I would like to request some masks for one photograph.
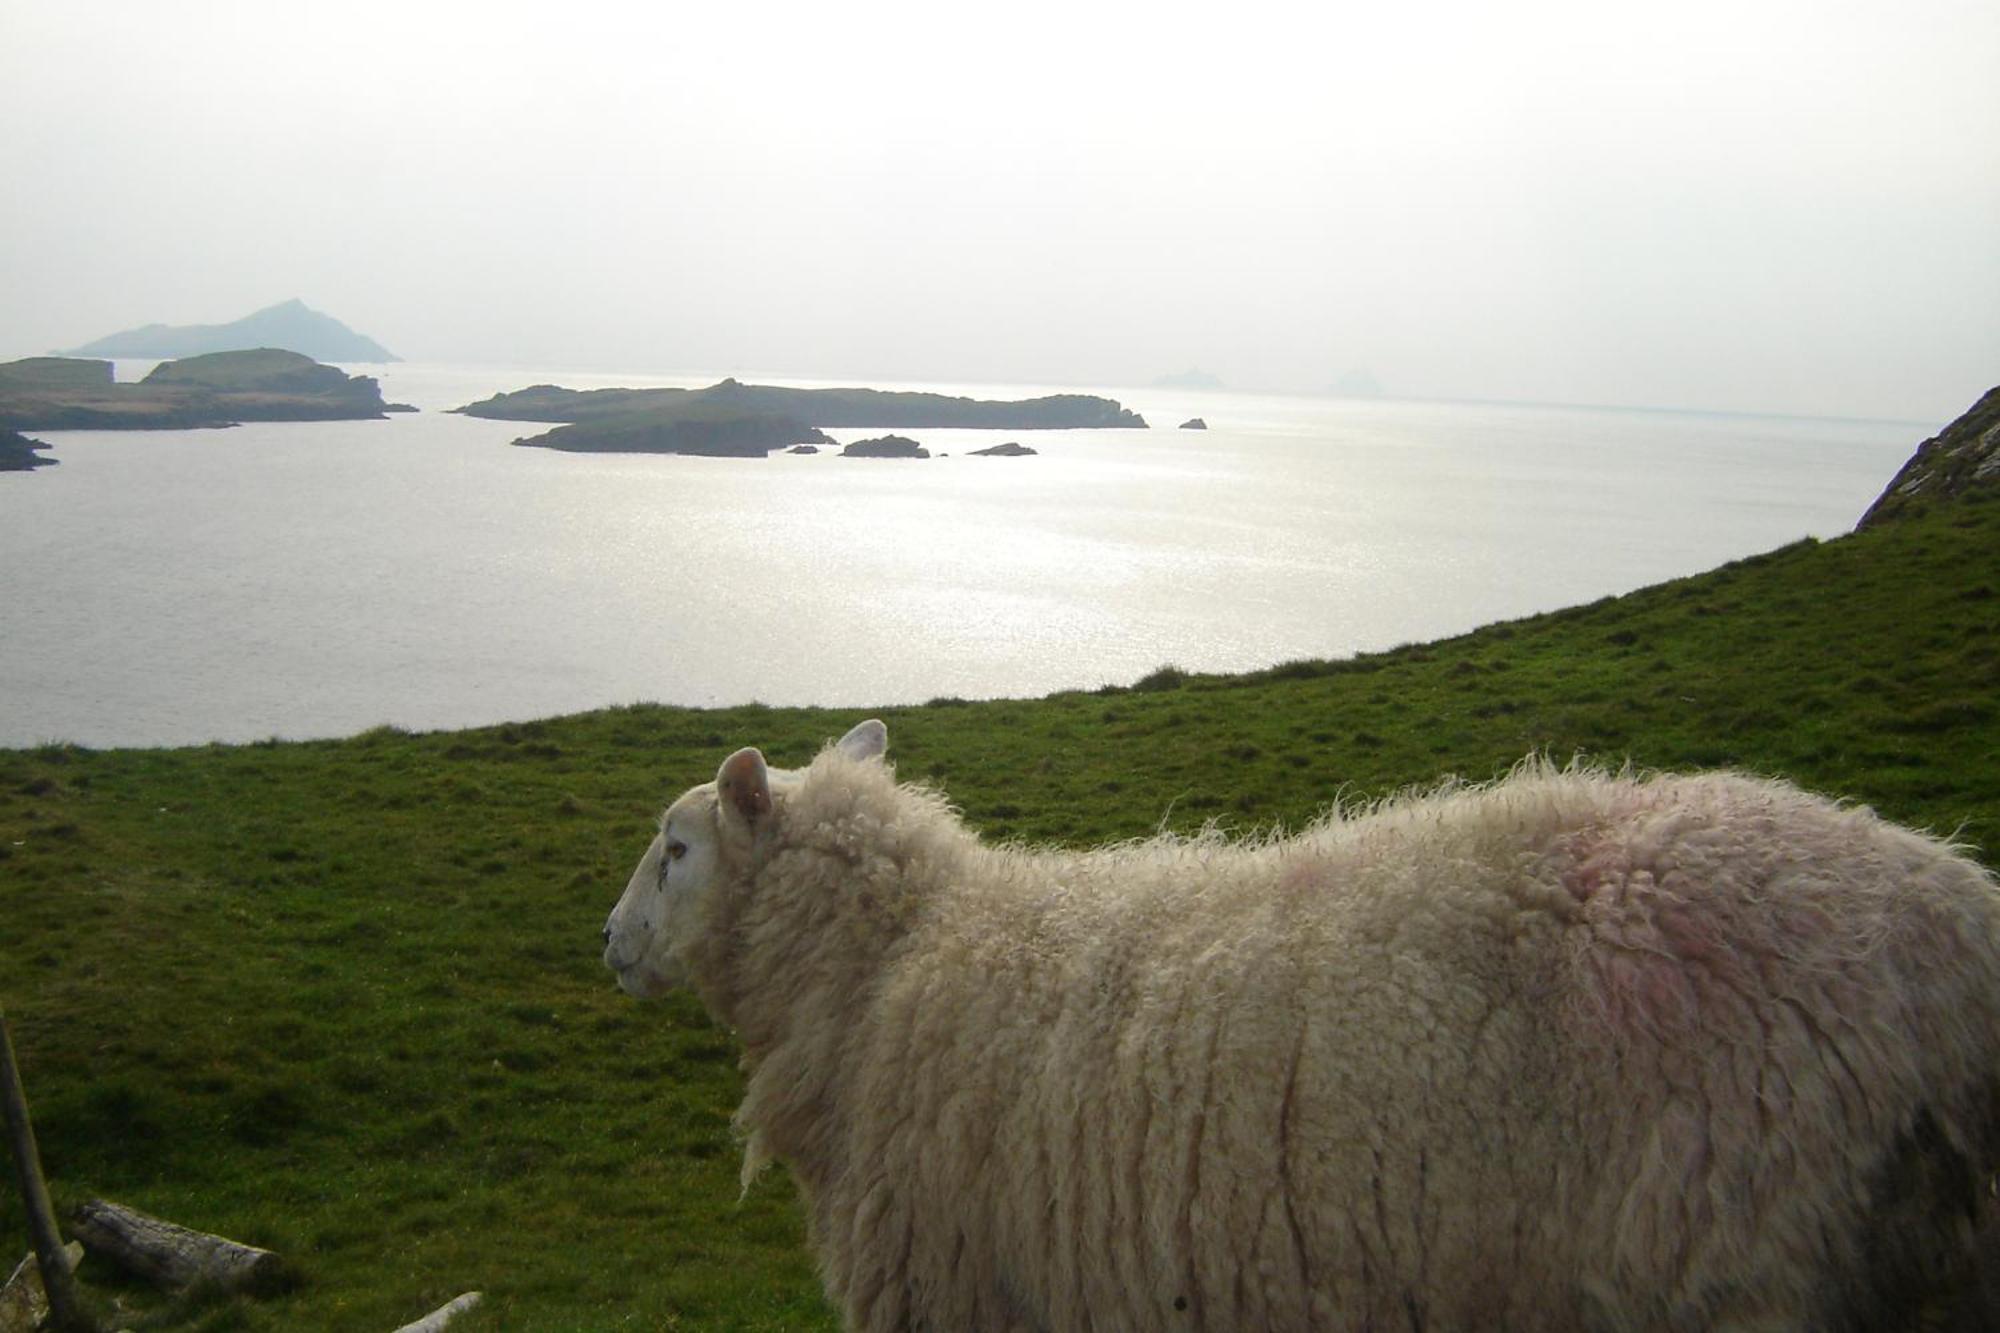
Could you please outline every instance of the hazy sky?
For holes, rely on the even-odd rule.
[[[1200,366],[1236,387],[1317,391],[1359,366],[1401,396],[1500,398],[1949,419],[2000,378],[2000,10],[1994,0],[1681,0],[1677,3],[949,4],[250,3],[0,0],[0,356],[44,352],[142,322],[220,322],[295,295],[414,359],[659,371],[1117,384]]]

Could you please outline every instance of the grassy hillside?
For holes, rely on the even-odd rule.
[[[341,742],[100,753],[58,747],[0,754],[0,995],[12,1018],[58,1202],[99,1194],[284,1252],[299,1269],[292,1291],[260,1302],[192,1301],[150,1312],[152,1328],[388,1330],[469,1287],[490,1295],[466,1329],[829,1327],[786,1181],[773,1172],[739,1202],[728,1117],[738,1094],[732,1042],[685,999],[643,1007],[618,995],[597,961],[597,933],[662,802],[745,742],[795,764],[858,715],[752,707],[712,712],[643,707],[470,732],[414,736],[384,729]],[[1836,542],[1807,543],[1618,599],[1349,662],[1285,666],[1253,677],[1203,678],[1162,670],[1133,688],[1023,702],[938,702],[885,712],[901,774],[938,782],[989,835],[1084,844],[1218,819],[1239,828],[1304,820],[1337,792],[1364,799],[1450,773],[1489,778],[1531,750],[1671,767],[1729,764],[1793,778],[2000,851],[2000,504],[1989,494]],[[0,1258],[27,1248],[18,1202],[0,1188]]]

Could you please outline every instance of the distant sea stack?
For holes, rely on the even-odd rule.
[[[214,352],[270,348],[290,351],[318,361],[387,363],[401,360],[373,339],[355,332],[336,319],[293,299],[271,306],[227,324],[182,326],[151,324],[106,336],[60,355],[82,357],[176,358]]]
[[[1179,429],[1203,431],[1208,429],[1205,419],[1197,416],[1181,423]]]
[[[231,426],[242,422],[376,419],[412,407],[384,403],[376,379],[352,375],[289,351],[262,349],[208,354],[160,364],[140,383],[116,383],[110,361],[41,357],[0,364],[0,427],[21,430],[107,429],[180,429]]]
[[[1895,520],[1906,512],[1953,500],[1972,487],[2000,484],[2000,386],[1986,392],[1968,411],[1935,436],[1923,442],[1857,524],[1857,531]]]

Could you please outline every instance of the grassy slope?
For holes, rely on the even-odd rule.
[[[473,1286],[491,1295],[466,1328],[829,1327],[783,1175],[768,1176],[739,1203],[728,1119],[738,1089],[732,1042],[685,999],[643,1007],[617,996],[596,960],[597,932],[662,801],[745,742],[793,764],[854,720],[854,714],[754,708],[709,712],[640,707],[472,732],[180,751],[0,753],[0,976],[59,1200],[99,1194],[284,1251],[303,1271],[296,1291],[265,1302],[193,1302],[153,1313],[154,1327],[388,1329]],[[1242,679],[1157,674],[1135,689],[988,703],[939,702],[885,713],[902,774],[938,781],[989,834],[1082,844],[1217,818],[1241,826],[1303,821],[1338,791],[1367,798],[1450,772],[1489,778],[1533,748],[1654,766],[1741,765],[1868,801],[1889,815],[2000,849],[2000,503],[1989,497],[1838,542],[1797,546],[1623,598],[1341,664],[1301,664]],[[0,1257],[25,1251],[25,1230],[11,1189],[0,1189]]]

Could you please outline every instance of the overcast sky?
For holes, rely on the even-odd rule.
[[[936,4],[269,3],[0,0],[0,355],[35,354],[144,322],[221,322],[294,295],[413,359],[629,370],[1119,385],[1199,366],[1239,388],[1316,391],[1363,366],[1393,394],[1949,419],[2000,378],[2000,12],[1995,0],[1690,0],[1646,6],[1610,3]]]

